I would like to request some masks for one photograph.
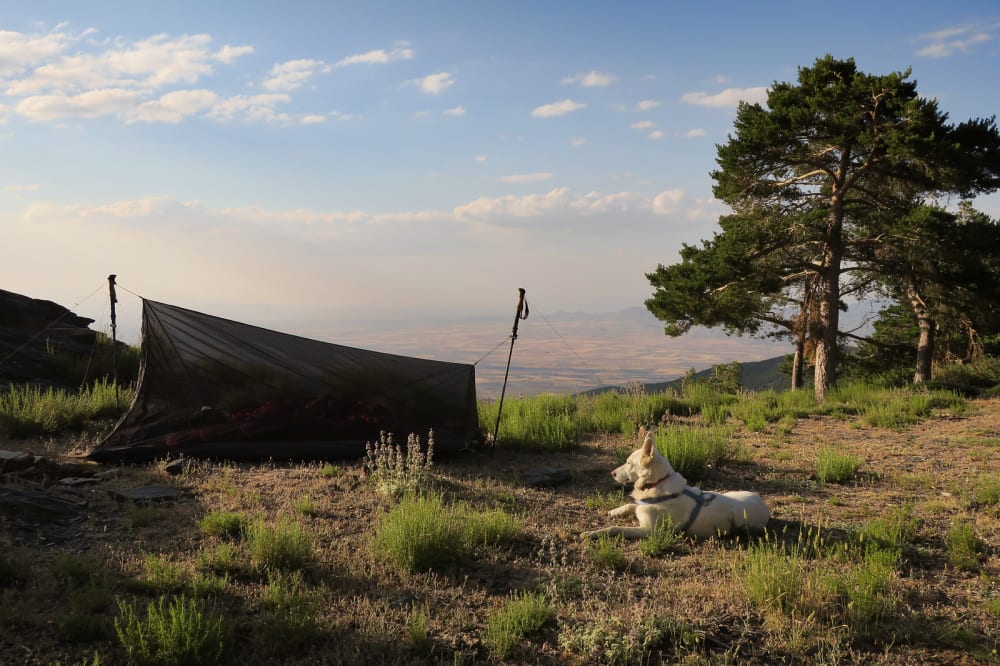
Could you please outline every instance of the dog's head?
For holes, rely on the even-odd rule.
[[[677,475],[668,461],[656,448],[652,431],[641,426],[638,437],[642,445],[630,454],[625,463],[612,471],[612,475],[619,484],[634,484],[634,488],[639,491],[651,489],[661,482]],[[681,479],[682,488],[684,483]]]

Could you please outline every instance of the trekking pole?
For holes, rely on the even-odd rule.
[[[116,357],[116,349],[117,345],[116,332],[116,307],[117,300],[115,286],[116,274],[108,275],[110,302],[110,321],[112,337],[112,346],[111,351],[113,378],[115,385],[115,401],[116,413],[120,407],[119,388]]]
[[[491,449],[496,446],[498,435],[506,387],[508,379],[514,344],[517,338],[519,321],[527,318],[529,314],[529,309],[525,300],[525,288],[518,288],[519,292],[512,330],[511,342],[502,389],[499,401],[497,419],[491,445]]]

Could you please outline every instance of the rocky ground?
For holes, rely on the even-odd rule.
[[[458,564],[427,573],[402,573],[374,555],[371,544],[375,523],[395,503],[366,481],[359,462],[293,464],[191,463],[172,476],[159,465],[118,468],[91,465],[76,458],[94,444],[94,433],[61,440],[0,442],[0,449],[32,452],[32,457],[5,461],[0,487],[68,502],[57,526],[0,505],[0,553],[8,553],[6,575],[0,575],[0,664],[82,663],[98,653],[102,664],[124,663],[126,656],[114,637],[115,598],[147,602],[155,593],[134,583],[149,578],[149,554],[177,567],[183,592],[219,540],[200,531],[197,522],[210,511],[235,511],[274,522],[288,516],[308,528],[315,556],[303,575],[314,625],[302,640],[269,632],[261,601],[267,578],[245,567],[230,575],[222,591],[204,597],[207,606],[227,617],[233,631],[229,660],[246,663],[480,663],[492,659],[484,637],[491,616],[514,591],[542,591],[555,607],[555,619],[506,658],[508,663],[656,663],[662,657],[666,663],[996,663],[1000,628],[1000,523],[997,505],[978,501],[974,488],[1000,474],[1000,400],[974,401],[963,414],[942,413],[907,429],[873,428],[851,418],[813,417],[757,434],[734,428],[735,460],[711,471],[698,485],[707,489],[751,489],[760,492],[772,509],[771,539],[793,542],[801,534],[850,535],[869,522],[905,508],[915,524],[895,585],[898,603],[883,625],[868,632],[813,617],[795,617],[754,606],[744,590],[745,538],[679,543],[666,554],[650,557],[635,542],[622,545],[623,563],[602,567],[580,532],[609,524],[606,498],[617,492],[609,473],[633,443],[613,436],[589,441],[578,452],[533,454],[504,451],[462,454],[434,461],[432,489],[476,509],[501,509],[520,518],[523,530],[511,543],[479,549]],[[821,483],[813,474],[818,454],[826,446],[862,459],[857,476],[843,484]],[[970,525],[981,546],[974,562],[961,568],[948,558],[948,533],[955,521]],[[649,618],[669,618],[679,633],[659,642],[651,656],[629,651]],[[145,506],[113,496],[110,492],[150,485],[181,491],[181,497]],[[418,649],[411,630],[415,612],[426,616],[429,643]],[[541,466],[557,470],[552,485],[530,481],[530,473]],[[86,562],[93,574],[66,576],[67,562]],[[95,617],[91,631],[72,631],[81,616]],[[77,579],[105,592],[84,598]]]

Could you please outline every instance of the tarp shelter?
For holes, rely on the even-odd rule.
[[[428,431],[433,429],[436,452],[464,449],[479,434],[474,365],[412,358],[315,341],[144,299],[142,321],[142,360],[137,388],[131,407],[89,457],[101,461],[139,461],[179,455],[233,459],[307,459],[363,456],[365,442],[378,440],[380,431],[392,433],[397,442],[404,443],[408,434],[415,432],[426,445]]]

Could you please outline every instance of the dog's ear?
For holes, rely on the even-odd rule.
[[[643,442],[648,431],[644,425],[640,425],[638,430],[637,439],[641,442]]]
[[[655,450],[655,446],[654,437],[652,432],[646,432],[643,441],[642,448],[641,463],[645,466],[649,466],[653,459],[653,454]]]

